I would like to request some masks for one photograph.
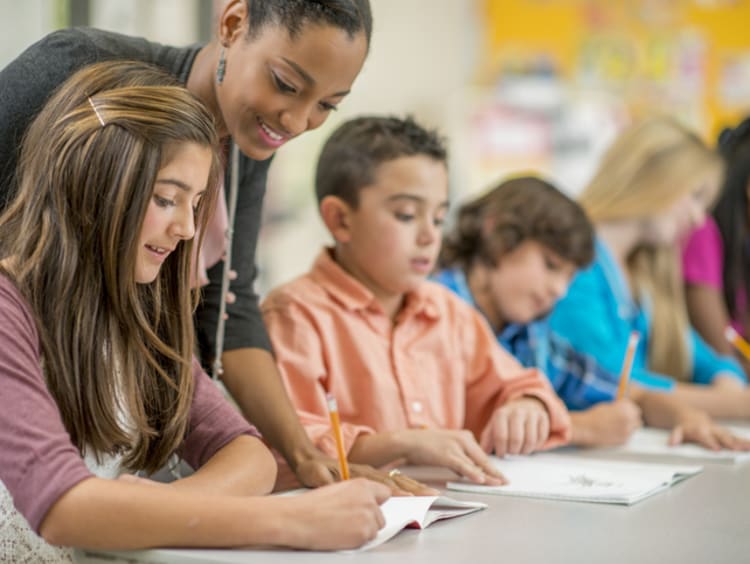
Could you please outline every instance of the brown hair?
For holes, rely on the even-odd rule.
[[[35,315],[41,346],[45,378],[71,439],[83,454],[90,448],[94,454],[122,454],[125,468],[152,471],[161,466],[184,439],[194,387],[191,365],[194,339],[192,317],[196,297],[189,288],[192,241],[183,241],[166,259],[156,280],[148,285],[135,283],[135,265],[141,228],[157,175],[178,143],[191,142],[213,149],[215,158],[195,222],[198,228],[205,223],[216,194],[219,167],[213,119],[202,103],[163,73],[140,63],[112,62],[93,65],[77,72],[60,87],[26,131],[18,171],[18,195],[0,218],[0,259]]]
[[[551,184],[537,177],[525,176],[504,181],[485,194],[465,204],[459,209],[456,226],[444,239],[440,260],[441,267],[460,267],[467,271],[476,260],[492,267],[496,266],[500,258],[513,250],[526,240],[534,240],[580,268],[589,264],[593,257],[593,228],[581,207]]]
[[[409,117],[403,119],[394,117],[371,117],[354,118],[340,125],[324,144],[318,161],[315,186],[318,204],[328,195],[339,197],[354,209],[358,207],[360,190],[375,183],[378,165],[401,157],[424,155],[443,163],[447,162],[447,153],[443,141],[435,131],[425,129]]]

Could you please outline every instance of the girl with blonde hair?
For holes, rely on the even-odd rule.
[[[708,208],[716,197],[723,173],[722,160],[693,133],[671,118],[659,117],[641,122],[624,131],[605,154],[596,173],[578,200],[594,224],[597,232],[594,264],[575,278],[566,297],[559,302],[551,318],[552,328],[568,339],[576,349],[592,355],[607,369],[619,373],[629,335],[634,330],[642,334],[633,365],[632,380],[647,388],[672,390],[676,397],[715,416],[734,417],[750,416],[750,397],[742,370],[733,359],[717,354],[689,327],[680,270],[680,241],[694,228],[703,223]]]

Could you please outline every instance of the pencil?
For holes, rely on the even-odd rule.
[[[750,344],[743,337],[739,335],[735,329],[730,326],[726,326],[724,334],[727,340],[750,362]]]
[[[617,400],[622,399],[626,397],[628,384],[632,367],[633,360],[640,337],[639,331],[632,331],[629,337],[628,343],[620,375],[617,393]]]
[[[336,444],[339,461],[341,477],[344,480],[348,480],[350,477],[346,456],[340,422],[336,399],[331,394],[327,394],[326,396],[331,424]]]

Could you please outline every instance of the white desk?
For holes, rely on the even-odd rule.
[[[356,555],[283,551],[255,551],[241,555],[231,551],[191,552],[189,557],[182,551],[157,550],[138,553],[138,559],[126,558],[117,562],[148,562],[168,564],[205,562],[278,564],[346,562],[355,559],[358,564],[401,563],[449,564],[512,563],[637,563],[733,563],[750,562],[750,464],[734,466],[706,464],[702,473],[630,507],[467,494],[448,492],[451,497],[472,500],[480,499],[490,504],[487,510],[467,516],[434,524],[423,531],[407,530],[378,548]],[[438,469],[413,469],[410,474],[433,485],[440,485],[451,473]],[[90,557],[80,560],[88,564],[116,562],[111,557],[104,559]],[[586,456],[607,457],[606,453],[590,453]]]

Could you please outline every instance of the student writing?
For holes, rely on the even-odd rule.
[[[194,359],[192,315],[196,295],[190,290],[193,236],[204,226],[217,185],[219,168],[213,119],[201,103],[166,74],[141,63],[105,63],[85,68],[65,82],[29,127],[20,158],[18,195],[0,218],[0,440],[1,512],[10,525],[0,530],[3,561],[70,560],[70,551],[54,545],[118,549],[158,546],[236,546],[275,544],[304,548],[356,547],[374,536],[383,522],[378,505],[389,494],[386,486],[362,480],[339,484],[288,500],[258,497],[272,490],[276,473],[275,461],[252,427],[228,404]],[[170,484],[158,484],[141,476],[160,468],[176,452],[197,469],[192,476]]]
[[[319,254],[310,272],[270,293],[262,306],[279,367],[301,419],[315,444],[334,454],[325,401],[327,391],[336,396],[349,460],[377,466],[395,461],[446,466],[477,482],[495,482],[501,479],[489,463],[485,453],[527,453],[566,442],[570,433],[568,414],[538,370],[524,370],[509,354],[497,347],[488,325],[476,311],[439,285],[425,280],[435,263],[441,244],[440,229],[449,204],[445,146],[434,132],[427,131],[410,119],[366,117],[345,122],[326,142],[317,165],[316,190],[321,214],[336,243]]]
[[[270,445],[278,450],[303,484],[313,486],[331,482],[338,462],[315,448],[305,434],[285,393],[270,352],[270,345],[258,306],[254,283],[256,275],[255,254],[268,170],[274,152],[299,135],[320,126],[348,95],[367,55],[373,26],[369,0],[320,0],[315,2],[279,0],[230,0],[225,2],[217,20],[214,38],[208,44],[176,47],[88,27],[56,31],[28,48],[0,72],[0,205],[7,203],[15,192],[15,170],[20,142],[27,127],[54,90],[77,69],[96,61],[135,60],[154,64],[174,76],[206,105],[213,117],[223,144],[234,143],[239,148],[238,191],[231,262],[237,274],[230,287],[234,300],[228,305],[222,361],[222,380],[249,421],[256,425]],[[225,198],[222,191],[206,229],[198,278],[207,283],[195,315],[201,362],[210,367],[215,359],[221,297],[227,218]],[[386,476],[369,468],[352,466],[352,473],[383,480]],[[228,169],[225,175],[227,189],[234,178]]]
[[[571,411],[573,444],[585,446],[606,446],[624,443],[641,424],[642,417],[649,425],[673,428],[673,440],[692,440],[713,448],[719,442],[740,448],[743,443],[715,425],[706,414],[682,403],[667,394],[649,391],[635,384],[630,387],[629,398],[618,398],[620,360],[617,372],[606,370],[593,358],[574,349],[569,342],[550,328],[548,318],[557,301],[563,297],[574,274],[589,264],[594,254],[593,227],[580,206],[548,182],[534,176],[523,176],[501,182],[487,193],[464,204],[459,210],[455,228],[446,236],[441,257],[443,268],[434,277],[482,312],[496,333],[498,342],[525,366],[538,368],[546,374],[555,390]]]

